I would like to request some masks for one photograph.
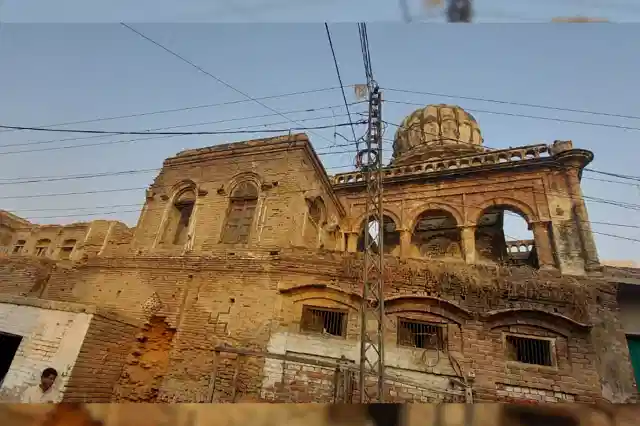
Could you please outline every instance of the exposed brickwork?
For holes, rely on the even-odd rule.
[[[138,329],[138,325],[111,318],[107,318],[95,314],[92,319],[79,352],[74,368],[71,372],[63,400],[67,402],[111,402],[113,390],[121,374],[126,353]]]
[[[28,256],[4,256],[0,255],[0,294],[4,295],[25,296],[40,296],[45,289],[47,283],[55,267],[55,263],[46,259],[37,258]]]
[[[333,366],[339,360],[353,366],[359,361],[360,299],[363,267],[361,254],[356,253],[364,219],[362,175],[329,180],[305,135],[286,137],[186,151],[165,161],[164,167],[146,193],[146,202],[135,230],[114,222],[98,221],[88,223],[74,263],[52,269],[41,298],[101,306],[148,323],[138,340],[126,344],[125,331],[114,331],[107,340],[127,349],[112,353],[88,340],[86,353],[99,353],[115,359],[103,373],[105,384],[90,397],[102,401],[113,382],[117,363],[127,363],[119,380],[115,399],[126,401],[201,402],[210,400],[231,401],[273,400],[298,402],[348,399]],[[632,401],[635,386],[617,310],[615,285],[601,275],[592,274],[598,262],[579,191],[576,172],[592,159],[590,152],[572,149],[568,142],[550,148],[540,146],[524,147],[517,152],[481,153],[468,157],[389,169],[385,174],[385,207],[395,226],[384,270],[386,318],[384,326],[389,399],[401,401],[463,401],[471,396],[478,401],[541,401],[551,398],[576,402]],[[532,254],[541,270],[505,266],[506,248],[499,207],[522,214],[533,232]],[[254,214],[244,217],[249,239],[243,244],[222,244],[233,191],[242,183],[258,191]],[[317,334],[301,329],[302,307],[338,309],[346,314],[345,337]],[[512,334],[549,341],[551,365],[542,366],[515,359],[506,341]],[[399,338],[399,322],[406,320],[427,323],[441,331],[442,349],[410,346]],[[412,235],[425,211],[443,211],[450,220],[445,230],[421,230],[422,236]],[[256,352],[252,355],[215,353],[220,344]],[[175,203],[185,194],[194,209],[183,217]],[[28,278],[18,278],[18,289],[27,288]],[[435,235],[447,235],[446,241],[428,239]],[[60,230],[38,228],[39,235]],[[286,361],[297,356],[309,361]],[[442,260],[427,259],[434,253]]]
[[[175,333],[174,329],[169,328],[163,318],[152,317],[135,338],[135,342],[128,351],[127,359],[113,394],[113,402],[156,402],[164,378],[167,373],[169,361],[169,356]]]

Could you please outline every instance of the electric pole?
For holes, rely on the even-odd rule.
[[[383,292],[384,252],[384,222],[382,192],[382,134],[381,107],[382,95],[378,86],[374,84],[369,93],[369,117],[366,147],[359,155],[366,182],[365,222],[363,280],[361,314],[360,398],[360,402],[382,402],[384,398],[384,296]],[[375,378],[375,391],[368,385],[367,378]],[[371,230],[373,224],[377,225],[377,230]]]

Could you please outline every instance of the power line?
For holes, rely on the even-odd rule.
[[[603,171],[587,168],[584,169],[584,170],[591,173],[600,174],[613,177],[618,177],[616,178],[631,180],[640,182],[640,176],[636,176],[621,174]]]
[[[260,118],[265,118],[275,116],[280,114],[262,114],[257,115],[238,117],[227,119],[200,122],[162,127],[143,130],[144,134],[150,134],[155,131],[198,126],[223,123],[237,121],[250,120]],[[61,142],[101,138],[112,136],[112,134],[99,134],[90,136],[37,141],[31,141],[19,143],[0,145],[0,148],[49,144]],[[292,110],[283,113],[290,114],[314,112],[327,109],[332,110],[336,108],[342,108],[344,105],[332,105],[313,108],[308,108]],[[364,101],[350,103],[350,105],[357,105],[365,102]],[[301,119],[302,122],[309,119]],[[278,124],[284,123],[280,121]],[[261,126],[259,124],[254,126]]]
[[[239,104],[253,102],[253,99],[238,100],[222,102],[218,103],[206,104],[154,111],[107,117],[100,117],[91,119],[44,125],[36,127],[58,127],[62,126],[100,122],[139,117],[163,114],[186,111]],[[332,87],[272,95],[261,97],[256,97],[257,100],[268,100],[302,95],[329,91],[339,89],[339,87]],[[0,130],[0,133],[15,131],[10,129]],[[354,85],[349,85],[346,87],[351,87]],[[284,112],[286,115],[288,112]]]
[[[163,45],[140,32],[125,23],[121,23],[121,25],[170,54],[175,57],[201,72],[217,81],[217,82],[262,106],[267,109],[300,126],[300,123],[295,120],[293,120],[275,109],[270,107],[256,98],[251,96],[245,92],[240,90],[223,80],[182,56]],[[331,143],[332,142],[322,135],[316,134],[318,136],[326,140]]]
[[[260,114],[241,117],[228,118],[220,120],[208,121],[201,121],[194,123],[184,124],[180,124],[172,126],[158,127],[152,129],[148,129],[139,132],[146,135],[159,130],[166,130],[202,126],[212,124],[228,123],[234,121],[252,120],[258,118],[263,118],[272,117],[279,114]],[[97,135],[57,139],[52,139],[41,141],[33,141],[9,144],[0,145],[0,148],[19,146],[43,145],[61,142],[84,140],[88,139],[105,138],[111,136],[116,136],[113,134],[97,134]],[[321,110],[329,109],[333,111],[334,108],[343,108],[343,105],[331,105],[327,106],[312,108],[306,108],[287,111],[286,114],[293,114],[313,112],[317,112]],[[258,124],[239,127],[246,128],[272,125],[275,123],[263,124]],[[315,118],[298,119],[301,121],[307,121],[315,119]],[[276,124],[281,124],[288,123],[290,120],[277,122]],[[364,101],[350,103],[355,106],[364,102]],[[336,118],[333,115],[325,118]]]
[[[159,134],[146,138],[139,138],[111,141],[106,141],[88,144],[76,145],[71,145],[38,149],[32,149],[12,151],[1,151],[0,155],[4,155],[28,153],[81,148],[96,146],[101,146],[141,141],[154,139],[158,139],[189,135],[195,135],[199,132],[192,133],[186,132],[172,134],[172,133],[163,135]],[[244,130],[225,130],[214,132],[208,132],[202,133],[212,135],[219,134],[246,134],[269,133],[281,133],[285,134],[294,131],[314,130],[349,126],[355,123],[338,123],[338,124],[319,126],[282,129],[266,129]],[[364,124],[364,121],[359,121],[354,124]],[[256,125],[253,127],[261,126],[265,126],[263,125]],[[245,126],[245,128],[252,126]]]
[[[511,113],[467,108],[466,108],[464,109],[467,111],[508,116],[526,118],[568,123],[611,128],[615,128],[625,130],[640,130],[640,127],[627,126],[602,123],[597,123],[585,121],[564,119],[549,117],[536,116],[517,113]],[[420,106],[424,106],[424,104],[414,102],[400,101],[385,99],[384,102],[390,103]]]
[[[152,135],[167,136],[171,135],[176,136],[201,135],[237,134],[248,133],[259,133],[256,131],[245,131],[241,130],[229,131],[210,131],[188,132],[164,132],[142,131],[114,131],[94,130],[72,129],[62,129],[48,128],[28,127],[10,126],[0,125],[0,128],[7,128],[19,130],[25,130],[49,132],[61,132],[74,133],[93,134],[116,135]],[[349,122],[341,124],[316,127],[306,127],[283,129],[266,129],[259,132],[264,132],[275,133],[292,131],[316,129],[321,129],[354,124]],[[356,124],[365,124],[366,122],[362,120]]]
[[[520,106],[533,108],[569,112],[603,116],[631,119],[636,119],[640,120],[640,116],[628,115],[578,109],[567,108],[536,104],[526,103],[493,99],[481,97],[476,97],[456,95],[432,92],[401,89],[396,89],[384,87],[383,90],[391,92],[405,93],[452,98],[477,101],[499,104],[514,106]]]
[[[351,114],[349,108],[349,104],[347,100],[340,72],[339,66],[337,60],[336,55],[333,44],[330,31],[327,23],[325,21],[325,28],[329,44],[331,51],[336,72],[337,76],[339,82],[344,103],[348,116],[349,122],[352,122]],[[353,126],[351,126],[352,136],[357,149],[359,152],[359,143]]]

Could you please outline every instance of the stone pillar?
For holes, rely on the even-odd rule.
[[[350,252],[357,252],[357,245],[359,234],[354,232],[349,232],[351,233],[347,233],[347,251]]]
[[[566,171],[568,183],[568,189],[573,202],[573,219],[576,223],[579,232],[585,264],[585,270],[596,270],[600,268],[600,263],[598,257],[595,241],[592,233],[585,203],[582,194],[579,177],[579,172],[577,168],[572,168]]]
[[[403,229],[405,230],[400,230],[400,257],[405,258],[409,257],[411,253],[411,240],[412,234],[410,230]]]
[[[555,268],[555,262],[552,249],[551,240],[549,234],[549,222],[533,222],[531,225],[534,237],[536,250],[540,269],[550,269]]]
[[[475,234],[476,226],[462,226],[460,228],[461,240],[464,257],[466,263],[471,264],[475,263],[476,259]]]

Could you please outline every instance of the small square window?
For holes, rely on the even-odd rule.
[[[346,336],[346,319],[347,315],[345,312],[333,309],[321,308],[317,308],[304,305],[301,320],[301,330],[303,331],[319,333],[342,337]]]
[[[542,339],[522,337],[518,336],[508,335],[506,338],[507,352],[509,360],[529,364],[547,366],[553,366],[554,362],[552,354],[552,342],[547,339]]]
[[[400,319],[398,322],[397,343],[401,346],[409,346],[424,349],[445,350],[443,326],[423,322]]]

